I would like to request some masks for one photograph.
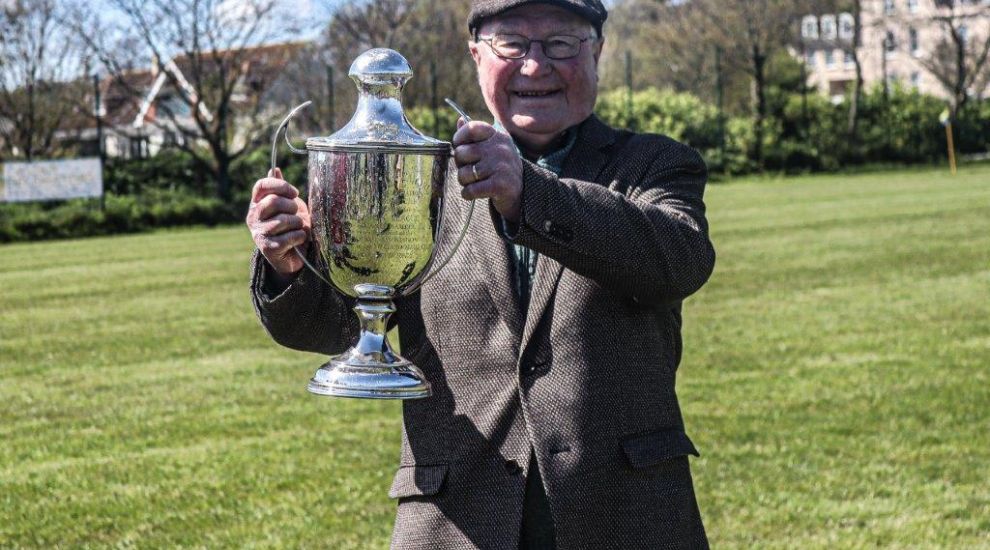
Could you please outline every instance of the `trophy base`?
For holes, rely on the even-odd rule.
[[[430,384],[425,380],[421,371],[411,363],[400,359],[401,363],[375,365],[371,364],[353,365],[336,357],[318,369],[309,383],[307,388],[309,392],[320,395],[329,396],[380,399],[416,399],[428,397],[432,394]],[[345,352],[344,356],[351,355]]]
[[[357,343],[319,368],[310,381],[307,388],[311,393],[327,396],[380,399],[416,399],[428,397],[432,394],[431,386],[420,369],[406,359],[394,353],[386,335],[388,317],[396,310],[392,301],[393,290],[389,287],[365,284],[355,287],[359,294],[354,311],[359,315],[360,333]]]

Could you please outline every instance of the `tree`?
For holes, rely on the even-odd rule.
[[[412,11],[414,2],[407,0],[374,0],[364,3],[353,3],[343,6],[336,12],[330,25],[333,35],[353,42],[358,48],[367,49],[373,47],[393,48],[399,30],[408,19]]]
[[[63,143],[58,139],[65,120],[75,115],[78,105],[74,99],[81,96],[81,88],[87,84],[78,78],[84,65],[79,45],[62,21],[56,0],[18,0],[4,4],[0,11],[0,139],[0,150],[7,156],[21,156],[27,159],[56,155],[63,149]]]
[[[831,35],[827,36],[823,29],[818,29],[818,42],[834,50],[839,50],[854,65],[855,75],[849,97],[846,128],[849,139],[853,142],[858,138],[859,111],[863,96],[864,81],[862,52],[865,32],[862,0],[823,0],[810,4],[813,10],[810,15],[820,16],[815,22],[821,22],[821,16],[832,17],[834,27],[831,31]],[[802,35],[802,45],[806,41]]]
[[[442,101],[442,97],[453,97],[469,111],[480,114],[485,107],[476,83],[474,67],[467,50],[468,35],[466,27],[468,4],[460,0],[370,0],[366,2],[350,4],[335,11],[312,58],[333,68],[333,75],[345,75],[352,61],[365,50],[375,47],[387,47],[397,50],[408,60],[414,71],[414,78],[410,80],[403,92],[403,103],[406,108],[432,106],[435,98],[440,99],[437,108],[447,108]],[[356,100],[356,87],[344,77],[335,78],[333,127],[338,127],[348,120]],[[315,110],[310,111],[327,120],[326,80],[301,77],[299,81],[308,81],[308,86],[302,88],[309,98],[320,98]]]
[[[155,116],[150,123],[180,136],[175,145],[191,154],[195,161],[213,177],[219,197],[226,201],[231,195],[230,167],[234,160],[266,141],[274,118],[283,113],[285,105],[273,110],[266,109],[268,97],[274,92],[280,69],[287,63],[294,48],[263,47],[293,35],[295,28],[291,15],[277,11],[275,0],[106,0],[115,12],[102,20],[77,16],[76,30],[88,43],[117,87],[126,91],[134,101],[141,102],[147,97],[148,88],[135,84],[131,67],[152,64],[170,91],[172,101],[155,104]]]
[[[715,62],[717,45],[709,34],[698,32],[703,22],[702,14],[689,3],[672,3],[653,0],[631,0],[617,4],[611,12],[605,31],[606,45],[602,61],[602,78],[607,88],[626,87],[626,56],[628,51],[632,67],[634,90],[646,87],[669,88],[679,92],[688,92],[702,98],[714,101],[716,87]]]
[[[927,17],[942,32],[923,55],[919,56],[919,65],[936,79],[950,96],[953,115],[973,97],[982,95],[990,78],[988,63],[990,55],[990,7],[984,2],[978,3],[955,0],[937,0],[935,10]]]
[[[849,54],[853,61],[855,69],[854,89],[851,95],[847,121],[847,133],[854,144],[858,138],[859,109],[862,102],[864,82],[862,62],[859,45],[863,42],[863,17],[862,0],[848,0],[851,11],[853,26],[853,35],[851,43],[846,43],[844,49]]]
[[[768,63],[776,51],[783,49],[793,36],[795,15],[800,12],[800,4],[793,0],[750,0],[729,2],[722,0],[696,0],[692,3],[699,11],[703,24],[697,28],[712,34],[712,41],[721,45],[728,62],[749,75],[752,83],[752,107],[754,119],[754,146],[753,157],[762,168],[764,157],[763,151],[764,129],[768,113],[767,97],[768,79]]]

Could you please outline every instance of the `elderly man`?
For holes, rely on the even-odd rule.
[[[400,464],[389,493],[399,501],[392,548],[427,549],[620,549],[705,548],[707,543],[694,493],[687,457],[698,453],[685,432],[675,392],[675,375],[681,355],[681,301],[704,285],[715,264],[702,202],[707,170],[697,152],[665,137],[613,130],[593,115],[606,10],[599,0],[474,0],[468,23],[479,82],[494,123],[461,121],[453,139],[461,196],[477,201],[483,215],[474,215],[465,245],[441,274],[397,306],[402,353],[422,368],[435,390],[432,398],[405,402]],[[248,222],[260,252],[255,255],[251,292],[261,321],[277,341],[293,348],[330,353],[342,352],[356,329],[349,301],[316,280],[290,252],[307,241],[308,214],[296,191],[277,174],[257,182]]]

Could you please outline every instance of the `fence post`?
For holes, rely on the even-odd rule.
[[[636,125],[633,119],[633,98],[632,63],[631,50],[625,50],[625,75],[627,95],[626,100],[626,118],[630,130],[636,130]]]
[[[332,65],[326,64],[326,74],[327,86],[329,115],[328,116],[330,128],[330,132],[336,129],[335,120],[335,101],[334,78],[334,71]]]
[[[103,143],[103,137],[102,116],[100,111],[101,105],[101,97],[99,83],[99,77],[95,72],[92,76],[94,91],[94,113],[96,124],[97,146],[101,175],[102,180],[104,178],[105,166],[105,153]],[[106,185],[104,184],[100,197],[100,210],[105,211],[105,205]]]
[[[725,129],[724,106],[724,85],[722,67],[722,50],[720,46],[716,45],[715,51],[716,89],[717,117],[718,131],[719,163],[720,161],[723,171],[725,170]]]
[[[433,122],[433,137],[439,138],[440,130],[437,85],[437,73],[435,60],[430,60],[430,67],[431,93],[431,103]]]

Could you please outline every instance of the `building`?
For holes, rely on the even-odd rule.
[[[953,94],[924,66],[931,63],[942,44],[951,44],[950,27],[975,51],[980,51],[990,31],[990,0],[862,0],[860,40],[855,41],[855,19],[852,13],[805,15],[800,22],[800,38],[792,53],[803,58],[807,71],[809,84],[838,102],[852,89],[856,76],[853,47],[860,61],[864,85],[868,88],[878,83],[898,84],[921,92],[951,100]],[[971,97],[984,97],[990,94],[990,67],[988,63],[982,70],[988,74],[967,91]]]
[[[191,110],[198,92],[192,83],[194,71],[189,58],[180,55],[164,63],[155,63],[151,67],[127,71],[118,76],[107,76],[99,81],[99,101],[97,105],[93,91],[84,105],[95,107],[102,126],[102,150],[108,157],[141,158],[156,154],[162,149],[185,142],[187,133],[181,131],[181,126],[192,129],[195,125]],[[266,119],[284,113],[290,100],[287,96],[293,87],[281,78],[285,68],[307,44],[299,42],[259,46],[235,51],[241,64],[237,71],[240,76],[230,97],[235,112],[246,113],[255,119]],[[80,155],[91,156],[99,153],[96,118],[89,111],[68,121],[60,136],[63,141],[72,143]],[[234,121],[234,144],[251,138],[244,133],[252,123],[247,120]],[[198,107],[204,120],[213,119],[208,102],[204,101]],[[223,51],[219,56],[234,55],[234,51]]]

